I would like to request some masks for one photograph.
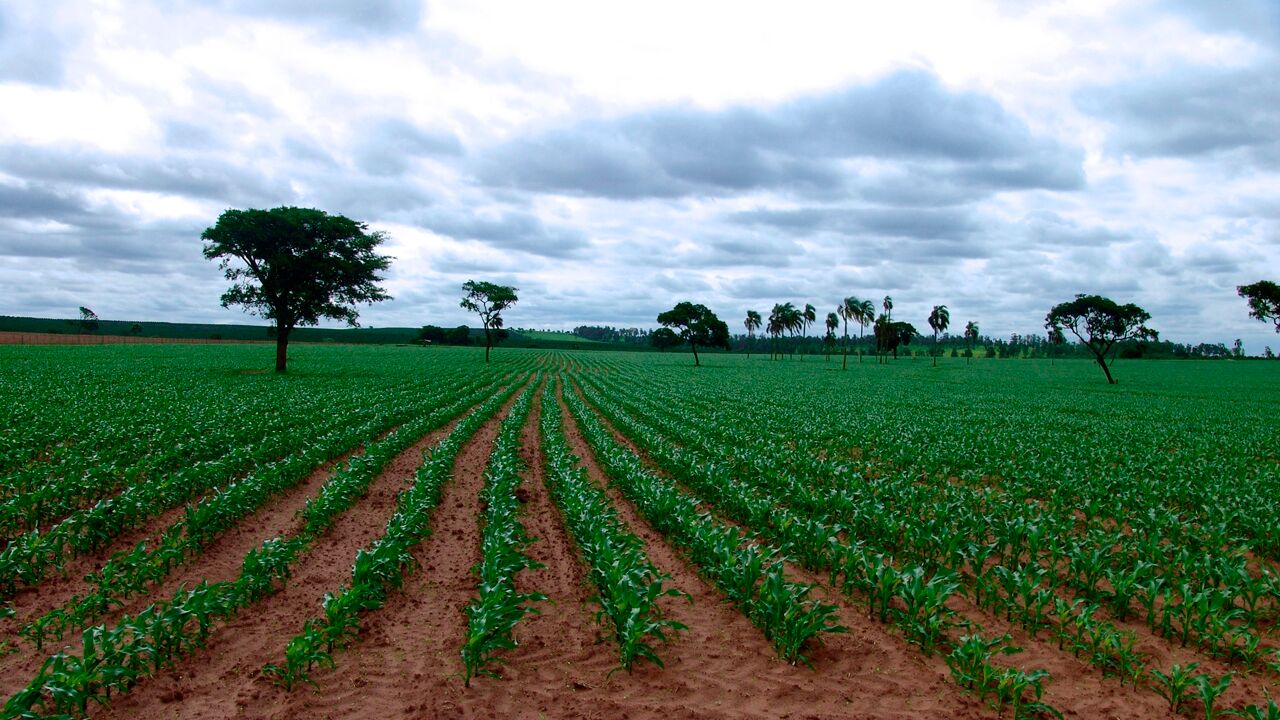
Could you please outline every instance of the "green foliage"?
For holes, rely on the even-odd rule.
[[[1093,354],[1098,365],[1103,369],[1109,384],[1114,384],[1109,367],[1108,356],[1116,344],[1131,340],[1158,340],[1158,333],[1144,325],[1151,317],[1148,312],[1134,304],[1120,305],[1102,296],[1078,294],[1074,300],[1054,306],[1046,316],[1045,327],[1049,329],[1052,342],[1055,335],[1061,335],[1062,327],[1070,330]]]
[[[513,628],[525,615],[536,611],[533,604],[547,599],[542,593],[523,593],[516,590],[515,577],[518,571],[542,567],[523,552],[533,540],[527,536],[518,518],[520,507],[515,492],[521,481],[520,473],[523,467],[518,454],[519,435],[529,415],[534,388],[530,386],[520,395],[502,424],[485,472],[485,484],[482,491],[481,562],[472,570],[478,577],[478,595],[464,610],[468,623],[461,651],[464,683],[467,687],[476,675],[498,677],[495,666],[502,663],[501,652],[516,647]]]
[[[588,480],[563,435],[559,407],[548,398],[554,398],[554,384],[552,380],[541,395],[541,432],[547,472],[545,477],[551,496],[576,544],[590,568],[590,576],[599,593],[593,598],[601,607],[596,621],[610,620],[618,646],[620,666],[629,672],[638,660],[647,660],[661,667],[662,662],[652,642],[667,642],[672,632],[686,629],[681,623],[663,617],[658,601],[662,596],[692,598],[678,589],[664,587],[671,577],[660,572],[650,563],[643,550],[641,540],[628,530],[605,493]]]
[[[661,313],[657,317],[657,322],[668,328],[673,328],[682,341],[689,344],[694,355],[695,365],[699,364],[697,353],[697,347],[730,349],[728,326],[704,305],[687,302],[680,302],[671,310]]]
[[[1269,321],[1275,324],[1276,332],[1280,333],[1280,285],[1271,281],[1262,280],[1251,284],[1238,286],[1238,295],[1247,301],[1250,316],[1261,321]]]
[[[392,258],[374,252],[387,237],[381,232],[366,233],[367,225],[339,215],[331,215],[316,209],[280,207],[267,210],[227,210],[202,234],[204,258],[221,260],[219,267],[233,284],[222,296],[222,306],[242,305],[249,311],[274,321],[278,342],[277,371],[285,371],[284,351],[291,330],[297,325],[316,325],[323,318],[342,320],[355,327],[358,316],[356,305],[390,299],[379,283]]]
[[[469,280],[462,285],[465,294],[460,302],[460,308],[479,314],[486,339],[486,363],[490,358],[490,350],[496,333],[501,332],[505,321],[501,313],[518,302],[517,288],[483,281]]]

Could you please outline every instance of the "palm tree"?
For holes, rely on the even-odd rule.
[[[843,320],[844,326],[842,350],[842,370],[847,370],[848,321],[856,317],[855,313],[861,302],[855,297],[851,296],[845,298],[842,303],[838,306],[836,311],[839,317]]]
[[[800,324],[802,343],[807,337],[807,329],[811,323],[815,323],[817,319],[816,308],[811,304],[806,303],[803,312],[800,317]],[[804,354],[802,346],[801,351],[801,358],[803,361]]]
[[[852,317],[858,321],[860,326],[859,341],[859,361],[861,364],[863,357],[863,352],[861,347],[865,326],[874,322],[875,318],[875,311],[873,302],[869,300],[864,300],[854,306],[854,313]]]
[[[826,350],[826,358],[829,363],[831,349],[834,344],[835,332],[840,326],[840,320],[837,313],[828,313],[825,320],[826,334],[824,338],[824,347]]]
[[[762,319],[759,313],[753,310],[748,310],[746,316],[744,323],[748,336],[747,354],[748,360],[750,357],[751,347],[754,337],[754,333],[760,329],[762,325]]]
[[[975,321],[970,321],[965,325],[964,336],[969,347],[968,355],[966,358],[966,364],[971,363],[972,352],[973,346],[979,334],[979,326]]]
[[[884,312],[882,316],[884,320],[885,327],[888,327],[891,322],[891,313],[893,306],[893,301],[891,297],[887,295],[883,298],[882,305]],[[879,354],[881,363],[886,362],[882,352]],[[880,339],[878,336],[877,341],[877,349],[879,352]]]
[[[771,353],[771,359],[775,359],[780,353],[777,347],[778,340],[782,333],[791,329],[794,317],[798,314],[792,303],[775,304],[769,317],[766,330],[773,338]]]
[[[1060,345],[1064,344],[1066,340],[1062,327],[1056,324],[1051,324],[1048,328],[1048,333],[1047,338],[1050,345],[1049,352],[1051,360],[1051,367],[1055,364],[1056,353],[1055,348]]]
[[[946,330],[949,325],[949,311],[946,305],[940,305],[934,306],[928,318],[928,322],[934,333],[934,367],[937,367],[937,352],[938,332]]]

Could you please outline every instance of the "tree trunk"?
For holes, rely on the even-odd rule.
[[[848,334],[847,321],[845,319],[842,349],[842,370],[847,370],[847,356]]]
[[[276,373],[286,373],[287,359],[287,350],[288,340],[291,328],[284,325],[277,325],[276,362]]]
[[[491,333],[490,329],[486,325],[485,330],[486,347],[485,358],[485,362],[487,363],[490,361]]]
[[[691,349],[695,359],[695,366],[698,367],[700,366],[700,361],[696,349],[696,345],[690,343]]]
[[[1095,357],[1097,362],[1103,371],[1109,384],[1116,384],[1116,382],[1113,378],[1109,370],[1109,368],[1103,356],[1100,355]]]

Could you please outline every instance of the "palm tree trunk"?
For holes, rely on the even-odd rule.
[[[842,348],[842,370],[847,370],[847,353],[848,337],[847,318],[844,321],[844,328]]]

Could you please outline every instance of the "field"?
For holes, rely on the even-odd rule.
[[[696,370],[689,355],[498,348],[488,366],[477,348],[294,346],[287,377],[270,373],[270,349],[245,345],[0,346],[0,652],[5,717],[409,717],[754,718],[1221,717],[1280,718],[1271,697],[1280,693],[1280,372],[1273,362],[1120,361],[1112,387],[1085,361],[965,360],[856,362],[712,355]]]

